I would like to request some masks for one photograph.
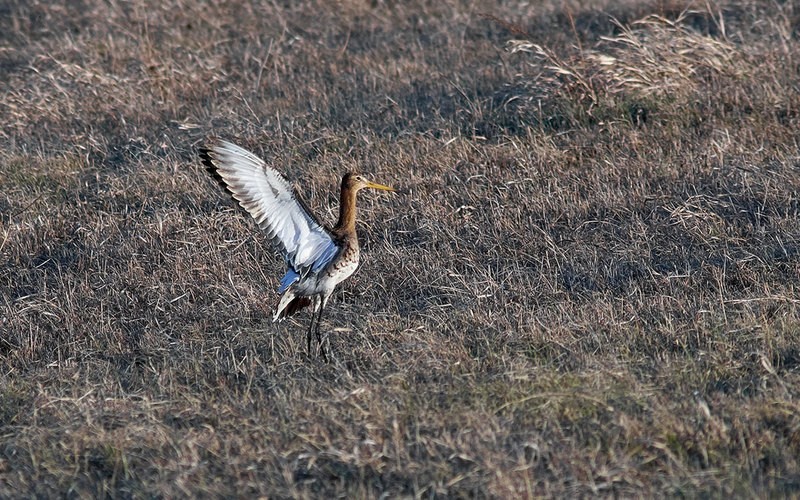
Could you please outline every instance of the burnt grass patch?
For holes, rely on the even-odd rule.
[[[423,497],[722,496],[794,496],[800,491],[800,312],[797,285],[800,274],[800,116],[798,10],[791,2],[551,2],[497,6],[491,2],[322,2],[266,3],[140,2],[122,4],[87,1],[56,4],[9,1],[0,6],[0,475],[0,496],[244,497]],[[271,320],[282,263],[258,229],[204,170],[196,153],[208,137],[226,137],[252,150],[286,174],[323,221],[335,220],[340,174],[354,169],[400,189],[399,195],[361,195],[358,226],[363,254],[361,268],[335,295],[323,323],[333,360],[328,364],[304,351],[307,316],[275,325]]]

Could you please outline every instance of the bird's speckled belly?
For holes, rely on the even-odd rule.
[[[337,284],[343,281],[352,275],[356,270],[359,264],[358,257],[358,253],[356,253],[355,258],[344,260],[338,263],[330,269],[326,271],[326,278],[335,284]]]
[[[333,262],[324,272],[324,280],[330,283],[334,286],[343,281],[353,274],[357,268],[359,263],[359,250],[358,246],[350,246],[345,248],[340,257]]]
[[[357,269],[359,262],[359,250],[351,247],[336,259],[328,266],[317,274],[311,275],[295,284],[294,287],[298,295],[304,295],[308,296],[313,295],[331,293],[337,285],[352,275]]]

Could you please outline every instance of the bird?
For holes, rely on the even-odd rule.
[[[228,141],[214,138],[206,147],[200,148],[200,157],[210,173],[225,186],[232,196],[266,234],[279,254],[283,257],[287,269],[281,280],[277,291],[280,297],[273,316],[273,322],[292,316],[307,306],[311,306],[311,318],[306,335],[307,349],[310,356],[312,334],[316,334],[317,343],[323,359],[328,362],[320,333],[320,322],[329,300],[336,287],[355,272],[359,264],[360,250],[356,229],[356,198],[359,191],[366,188],[394,192],[395,188],[369,181],[363,174],[348,172],[342,176],[338,222],[330,229],[319,221],[284,175],[253,153]]]

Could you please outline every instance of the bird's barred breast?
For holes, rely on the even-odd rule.
[[[341,258],[333,262],[326,271],[326,277],[331,281],[337,284],[344,280],[353,274],[358,267],[359,259],[359,252],[358,248],[349,247],[343,254]]]

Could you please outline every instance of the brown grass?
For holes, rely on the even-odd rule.
[[[798,8],[791,3],[553,2],[496,6],[494,2],[289,2],[68,2],[58,5],[11,0],[0,7],[0,462],[0,497],[86,497],[356,497],[713,496],[797,496],[800,492],[800,222],[800,45]],[[252,223],[206,175],[195,153],[208,136],[228,137],[256,151],[292,178],[324,221],[335,219],[337,179],[352,168],[404,190],[403,196],[367,195],[360,198],[363,267],[334,297],[324,324],[335,359],[329,365],[304,354],[305,317],[275,326],[270,320],[282,264]]]

